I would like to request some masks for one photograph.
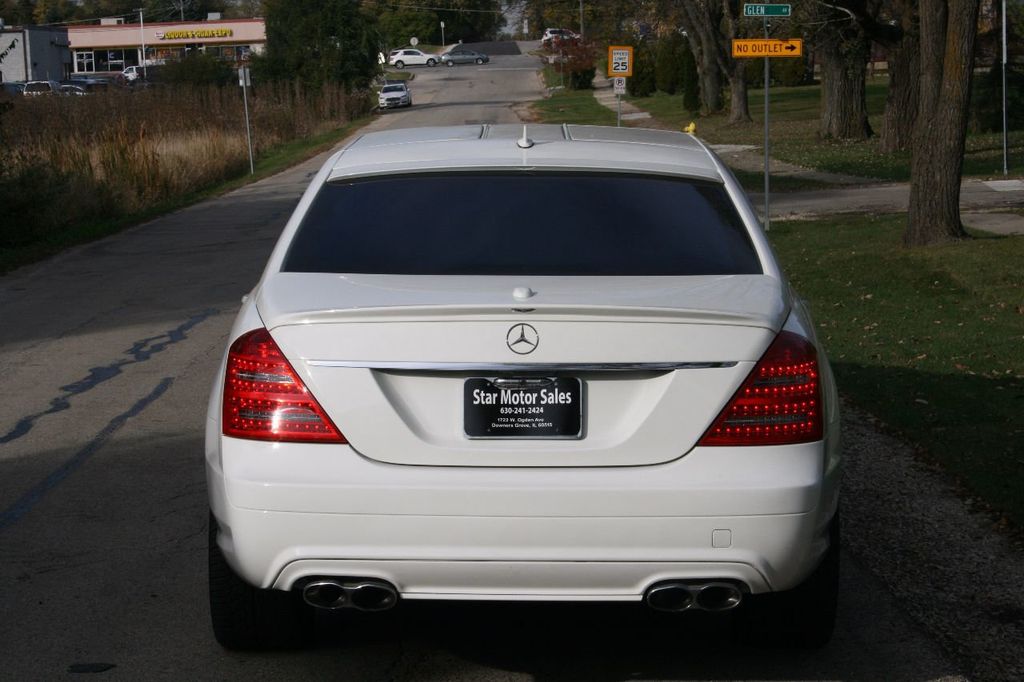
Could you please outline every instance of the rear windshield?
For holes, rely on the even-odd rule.
[[[484,173],[391,176],[325,184],[317,195],[291,243],[282,268],[288,272],[477,275],[694,275],[761,274],[761,266],[748,234],[722,184],[651,176],[532,173]]]

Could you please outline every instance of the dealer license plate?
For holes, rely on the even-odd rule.
[[[581,381],[576,378],[557,378],[530,377],[526,378],[469,378],[464,383],[464,431],[468,438],[553,439],[579,439],[582,434],[583,395]]]

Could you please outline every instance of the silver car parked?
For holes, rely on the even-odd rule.
[[[468,49],[456,47],[446,52],[441,55],[441,61],[447,66],[451,67],[457,64],[465,64],[474,63],[481,65],[489,62],[489,56],[485,54]]]

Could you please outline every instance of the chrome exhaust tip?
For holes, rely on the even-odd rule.
[[[727,611],[739,606],[743,598],[743,592],[739,586],[729,582],[714,581],[701,583],[669,582],[657,584],[648,589],[644,598],[645,603],[653,610],[671,612],[680,612],[693,609],[715,612]]]
[[[645,600],[648,606],[655,610],[673,612],[685,611],[694,605],[694,596],[685,584],[673,583],[652,587],[647,593]]]
[[[398,591],[387,582],[375,580],[343,581],[331,579],[320,579],[306,584],[302,589],[303,600],[308,604],[318,609],[333,610],[349,608],[364,611],[383,611],[394,607],[398,601]]]
[[[714,612],[726,611],[738,607],[743,597],[741,590],[735,585],[731,583],[716,582],[704,584],[699,586],[695,597],[696,605],[703,610]]]

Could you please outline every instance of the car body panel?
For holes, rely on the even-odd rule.
[[[239,576],[260,588],[292,589],[312,576],[363,576],[388,580],[404,598],[635,601],[660,580],[735,580],[752,593],[791,589],[813,572],[829,547],[828,530],[838,505],[841,452],[838,393],[805,304],[790,291],[743,190],[717,157],[696,138],[679,133],[579,126],[455,126],[364,135],[330,158],[316,175],[284,229],[259,283],[243,304],[228,341],[265,326],[298,375],[350,442],[343,444],[268,442],[225,437],[220,428],[225,359],[212,388],[207,421],[206,462],[210,502],[219,530],[216,543]],[[722,183],[746,227],[764,274],[691,277],[567,277],[380,275],[281,272],[288,246],[323,183],[391,173],[465,172],[479,169],[656,174]],[[708,447],[697,441],[781,329],[809,339],[818,350],[824,421],[823,440],[786,446]],[[542,375],[578,376],[584,382],[586,427],[581,440],[472,440],[461,431],[464,380],[492,367],[502,376]],[[507,339],[511,327],[524,320],[535,326],[541,341],[529,356],[511,354]],[[583,367],[587,364],[628,363],[630,369]],[[668,362],[688,366],[637,368],[636,364]],[[530,290],[525,303],[513,293]]]

